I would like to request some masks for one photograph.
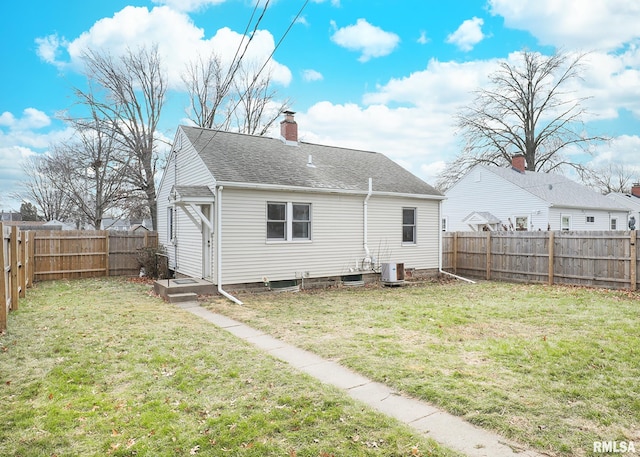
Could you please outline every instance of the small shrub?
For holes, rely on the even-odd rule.
[[[141,271],[140,275],[155,279],[165,279],[169,277],[168,259],[167,258],[163,246],[157,247],[147,247],[138,249],[137,256],[137,260]]]

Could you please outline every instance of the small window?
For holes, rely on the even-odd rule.
[[[293,217],[292,222],[292,235],[294,240],[301,240],[299,239],[310,240],[310,204],[306,204],[292,203],[292,210]]]
[[[445,217],[446,218],[442,218],[441,226],[441,230],[445,232],[447,231],[447,218]]]
[[[287,207],[286,203],[268,203],[267,208],[267,239],[278,240],[286,240],[287,236],[287,230],[286,232],[287,222],[286,223],[287,215]]]
[[[589,223],[594,223],[595,221],[595,217],[593,216],[586,216],[586,222]]]
[[[402,242],[409,244],[416,244],[416,208],[403,208],[403,215],[402,238]]]
[[[612,218],[610,221],[610,230],[617,230],[617,218]]]
[[[168,207],[167,210],[167,237],[169,242],[173,241],[175,237],[174,234],[173,208],[174,207]]]
[[[519,231],[527,231],[528,229],[528,216],[519,216],[515,218],[516,224],[516,230]]]
[[[567,215],[562,215],[561,218],[561,230],[564,231],[569,231],[571,228],[571,216]]]

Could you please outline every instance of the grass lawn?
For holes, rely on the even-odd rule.
[[[593,456],[593,441],[633,441],[640,452],[640,295],[606,290],[485,282],[474,284],[451,282],[400,288],[348,288],[287,294],[243,295],[244,307],[214,297],[205,307],[248,323],[288,342],[340,362],[367,376],[437,405],[474,423],[553,455]]]
[[[186,456],[190,455],[316,457],[347,456],[425,456],[454,457],[453,453],[418,435],[406,427],[349,399],[345,394],[297,372],[212,325],[149,294],[150,286],[119,279],[44,282],[29,290],[18,311],[10,313],[7,333],[0,337],[0,456]]]

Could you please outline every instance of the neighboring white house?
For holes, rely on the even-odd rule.
[[[133,221],[127,218],[116,218],[106,217],[102,219],[100,228],[101,230],[118,231],[134,231],[147,229],[148,231],[152,227],[152,223],[150,219],[146,219],[142,221]]]
[[[516,155],[513,160],[512,167],[506,168],[483,165],[477,165],[472,169],[445,193],[447,198],[443,203],[442,230],[449,231],[516,230],[626,230],[628,209],[613,200],[567,178],[556,174],[525,171],[524,156]]]
[[[299,142],[293,112],[287,112],[281,124],[282,139],[278,139],[186,126],[178,127],[173,145],[158,191],[158,233],[169,259],[169,268],[179,275],[208,279],[219,286],[314,278],[329,278],[370,273],[383,262],[404,263],[405,269],[438,271],[440,259],[439,211],[442,194],[382,154]]]
[[[640,226],[640,183],[634,183],[630,193],[611,193],[607,194],[607,197],[611,198],[615,201],[629,210],[629,219],[627,222],[627,228],[631,229],[633,224],[633,229],[638,229]]]

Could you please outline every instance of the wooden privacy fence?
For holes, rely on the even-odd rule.
[[[158,244],[157,232],[145,232],[87,231],[43,231],[34,231],[34,273],[36,281],[60,279],[72,279],[105,276],[134,276],[139,274],[138,254],[141,249],[150,248],[156,248]]]
[[[636,231],[568,231],[508,232],[460,232],[443,234],[443,269],[465,276],[497,280],[591,286],[607,288],[637,290],[638,276],[638,251]]]
[[[7,329],[7,316],[10,310],[17,310],[19,306],[19,298],[26,297],[26,289],[33,284],[33,237],[31,233],[21,231],[16,227],[5,226],[0,222],[0,320],[0,333]]]

